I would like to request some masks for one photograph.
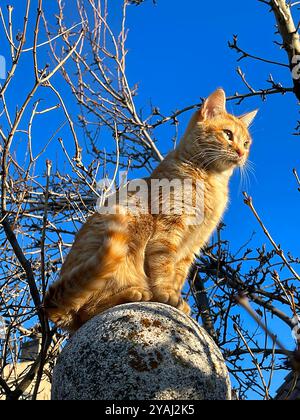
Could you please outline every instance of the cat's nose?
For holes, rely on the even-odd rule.
[[[245,152],[241,149],[237,147],[236,150],[237,153],[240,158],[242,158],[245,154]]]

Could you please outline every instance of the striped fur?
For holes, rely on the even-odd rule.
[[[152,300],[172,305],[189,314],[190,309],[181,297],[181,291],[196,253],[206,244],[222,217],[228,203],[228,184],[234,168],[245,163],[249,153],[250,138],[248,126],[257,112],[248,114],[240,118],[227,114],[225,107],[225,92],[219,89],[207,99],[201,110],[194,115],[182,140],[175,151],[171,152],[153,173],[147,184],[153,179],[189,179],[202,182],[204,186],[204,220],[198,225],[189,225],[189,214],[151,214],[150,210],[145,214],[132,214],[119,207],[115,215],[94,214],[80,230],[62,268],[59,280],[51,286],[45,298],[44,306],[49,318],[61,327],[73,331],[97,314],[111,307],[127,302]],[[176,203],[176,192],[171,198],[173,208]],[[228,140],[228,130],[233,134],[233,141]],[[197,192],[193,184],[192,197],[196,198]],[[165,198],[160,197],[160,203]]]

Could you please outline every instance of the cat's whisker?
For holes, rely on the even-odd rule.
[[[248,159],[242,167],[240,167],[241,179],[240,186],[245,189],[247,190],[248,189],[249,190],[251,186],[251,177],[252,175],[257,183],[257,178],[256,178],[254,166],[256,166],[249,160]]]
[[[246,190],[248,191],[250,187],[250,179],[247,173],[245,166],[241,166],[243,167],[239,167],[241,176],[240,185],[240,192],[241,190],[241,189]]]
[[[213,164],[213,163],[218,161],[221,160],[219,156],[212,158],[205,163],[204,168],[205,169],[206,169]]]
[[[250,168],[247,168],[247,173],[252,175],[252,176],[254,179],[257,184],[258,182],[258,181],[254,170]]]
[[[246,166],[246,170],[250,173],[256,178],[255,169],[253,166],[249,165],[250,166]]]
[[[218,154],[221,152],[219,150],[215,149],[206,149],[202,151],[201,151],[193,156],[194,158],[198,156],[203,156],[201,155],[206,156],[208,153],[213,154],[211,153]]]
[[[213,156],[214,157],[218,157],[220,160],[226,154],[225,151],[220,150],[220,149],[209,148],[202,151],[197,154],[193,155],[192,160],[199,158],[204,157],[204,158]]]

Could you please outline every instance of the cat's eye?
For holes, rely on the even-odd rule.
[[[249,149],[250,145],[250,141],[246,141],[244,144],[244,147],[247,149]]]
[[[224,132],[230,142],[232,142],[234,140],[234,136],[232,131],[230,130],[224,130]]]

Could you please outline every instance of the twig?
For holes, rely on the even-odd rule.
[[[300,281],[300,277],[297,272],[296,272],[288,261],[283,251],[276,243],[262,221],[257,212],[253,204],[253,202],[252,198],[247,195],[244,191],[244,195],[245,199],[244,201],[246,205],[250,208],[255,217],[259,223],[263,230],[263,231],[271,243],[275,250],[277,254],[283,261],[287,267],[293,275],[298,281]]]

